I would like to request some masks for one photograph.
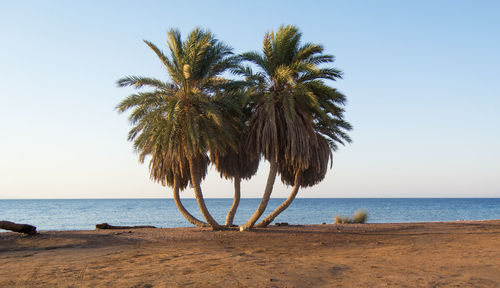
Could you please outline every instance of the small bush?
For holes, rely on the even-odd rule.
[[[352,218],[346,217],[348,216],[343,216],[335,215],[334,218],[335,224],[361,224],[365,223],[368,218],[368,212],[364,210],[360,210],[356,211]]]
[[[336,224],[346,224],[351,223],[351,219],[348,218],[350,217],[345,217],[337,215],[335,215],[334,218]]]
[[[361,224],[366,223],[366,221],[368,217],[368,212],[364,210],[357,210],[353,216],[353,222]]]

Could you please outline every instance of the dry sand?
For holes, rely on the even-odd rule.
[[[35,236],[23,237],[15,233],[0,233],[0,287],[387,287],[500,287],[500,220],[484,221],[432,223],[378,224],[297,226],[272,227],[248,232],[229,231],[213,232],[207,229],[188,228],[86,231],[43,232]]]

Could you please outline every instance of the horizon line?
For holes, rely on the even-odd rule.
[[[500,199],[500,197],[298,197],[295,199]],[[170,197],[147,197],[143,198],[135,197],[133,198],[0,198],[0,202],[2,200],[151,200],[167,199],[174,200]],[[231,197],[204,197],[204,199],[234,199]],[[241,199],[261,199],[263,198],[257,197],[241,197]],[[285,197],[272,197],[269,199],[288,199]],[[196,200],[196,198],[192,197],[182,198],[183,200],[187,200],[191,199]]]

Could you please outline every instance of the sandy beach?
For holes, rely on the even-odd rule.
[[[0,233],[0,287],[357,287],[500,287],[500,220],[422,223],[284,226],[259,229],[250,232],[226,231],[213,232],[207,229],[189,228],[83,231],[46,231],[34,236],[24,237],[16,233]]]

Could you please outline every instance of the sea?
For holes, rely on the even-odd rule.
[[[96,224],[105,222],[114,225],[126,226],[143,225],[151,225],[159,227],[189,227],[193,225],[186,221],[177,209],[172,199],[39,199],[35,200],[0,200],[0,220],[36,225],[39,231],[54,230],[93,230]],[[471,220],[500,219],[500,198],[309,198],[297,198],[291,206],[275,219],[275,222],[286,222],[290,224],[310,224],[333,223],[335,215],[350,216],[358,210],[364,210],[368,212],[368,223],[392,223]],[[231,206],[232,199],[211,199],[206,199],[206,204],[215,219],[220,223],[224,223],[227,212]],[[260,199],[241,199],[235,219],[235,224],[241,224],[247,221],[260,203]],[[195,199],[182,199],[184,206],[195,216],[202,219]],[[281,204],[285,199],[272,198],[269,203],[265,215]]]

